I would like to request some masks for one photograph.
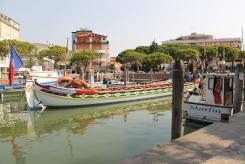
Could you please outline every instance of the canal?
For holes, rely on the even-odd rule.
[[[41,164],[45,163],[60,164],[72,164],[83,163],[94,164],[98,163],[102,164],[117,163],[123,160],[131,158],[139,154],[160,144],[169,142],[171,137],[171,102],[159,99],[112,105],[107,106],[66,109],[58,109],[46,110],[42,113],[35,111],[22,111],[5,113],[0,116],[0,164]],[[189,126],[184,126],[184,133],[189,133],[205,125]]]

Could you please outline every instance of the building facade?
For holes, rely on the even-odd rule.
[[[162,45],[169,44],[183,44],[187,45],[190,44],[194,44],[202,46],[207,46],[220,45],[233,47],[237,48],[241,48],[242,42],[240,38],[221,38],[217,39],[212,36],[214,35],[207,35],[203,34],[191,33],[190,35],[182,36],[177,38],[173,40],[164,41],[163,40]]]
[[[19,40],[20,32],[20,24],[16,22],[16,21],[9,17],[1,13],[0,14],[0,40],[8,39],[12,39]]]
[[[93,67],[96,69],[95,67],[98,67],[98,69],[103,69],[108,65],[110,61],[109,50],[109,41],[107,40],[107,36],[93,33],[93,31],[87,29],[83,29],[83,28],[78,31],[74,32],[72,32],[72,51],[78,51],[82,49],[88,49],[93,50],[99,53],[99,58],[94,61],[93,62]]]
[[[20,30],[20,24],[16,22],[16,21],[9,17],[1,13],[0,14],[0,41],[2,40],[9,39],[13,40],[11,39],[19,40]],[[3,56],[4,55],[0,55],[0,83],[2,84],[3,81],[6,81],[5,77],[9,76],[8,75],[8,71],[7,70],[9,66],[9,55]]]

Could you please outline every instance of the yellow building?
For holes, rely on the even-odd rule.
[[[16,21],[9,17],[1,13],[0,14],[0,40],[8,39],[12,39],[19,40],[20,32],[20,24],[16,22]]]

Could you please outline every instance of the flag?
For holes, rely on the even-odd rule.
[[[15,72],[17,72],[23,65],[22,61],[16,51],[13,46],[12,46],[10,50],[10,56],[9,71],[9,85],[13,85],[13,79]]]

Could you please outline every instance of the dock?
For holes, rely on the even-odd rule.
[[[234,115],[229,122],[216,122],[208,126],[189,134],[162,145],[159,145],[151,150],[150,150],[131,159],[120,162],[123,164],[156,164],[169,163],[174,164],[197,163],[218,164],[216,163],[227,164],[245,163],[245,112],[241,112]]]

